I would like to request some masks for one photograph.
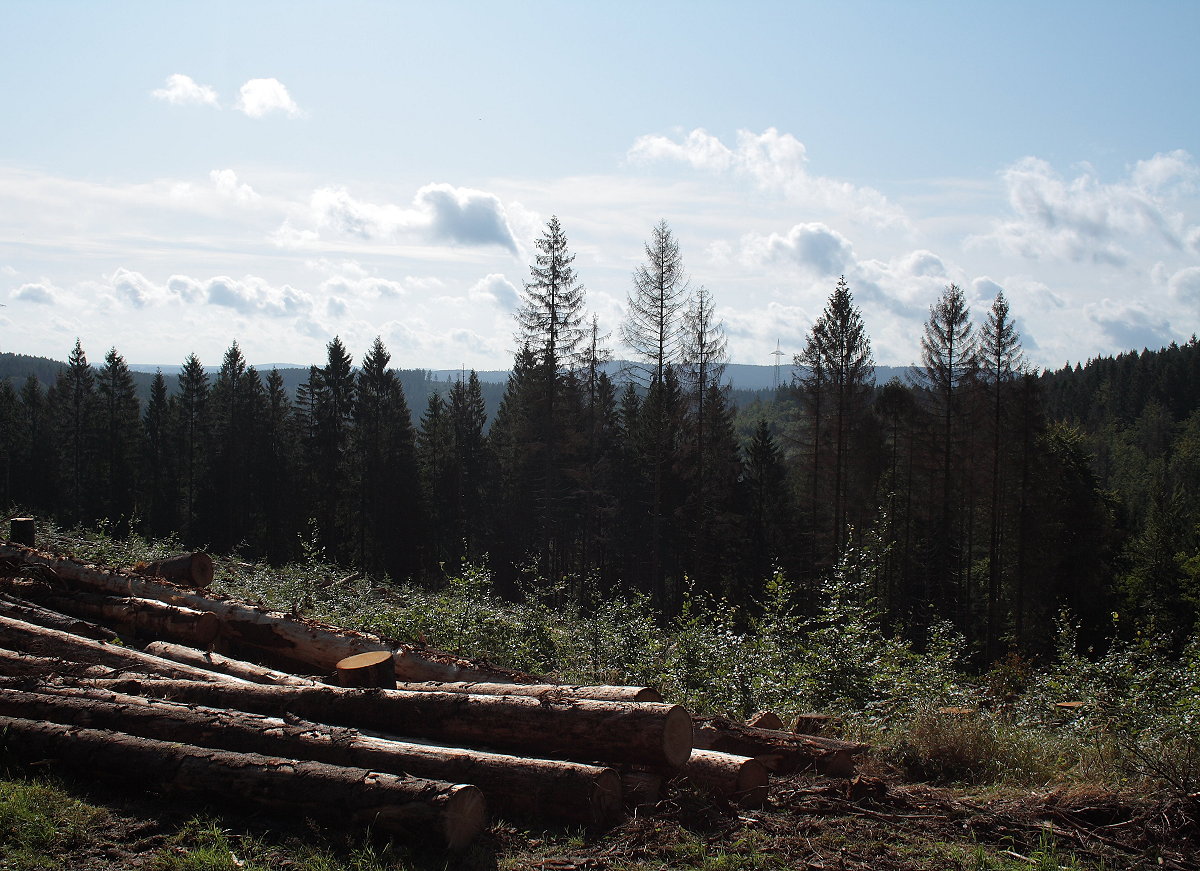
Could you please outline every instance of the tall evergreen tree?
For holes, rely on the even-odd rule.
[[[102,507],[101,512],[116,524],[119,533],[128,534],[135,507],[136,473],[136,458],[139,436],[140,408],[132,375],[123,357],[113,348],[105,355],[105,364],[97,374],[98,396],[102,411],[103,426],[100,432],[100,458],[104,472]]]
[[[209,377],[203,366],[194,353],[188,355],[178,376],[178,403],[179,413],[177,421],[182,493],[182,531],[186,540],[197,543],[202,532],[198,527],[197,508],[207,474],[207,453]]]
[[[76,522],[94,519],[95,506],[96,436],[95,419],[96,401],[95,376],[78,339],[69,357],[67,368],[60,373],[55,385],[53,401],[60,446],[68,517]]]
[[[319,383],[310,386],[314,402],[315,422],[312,478],[315,488],[311,496],[320,542],[326,553],[336,560],[344,560],[352,548],[352,537],[347,541],[347,519],[350,499],[347,455],[353,423],[355,384],[352,359],[338,336],[327,344],[327,363],[319,370]]]
[[[679,319],[686,301],[689,284],[685,273],[678,243],[666,222],[662,220],[654,227],[650,241],[644,245],[646,261],[636,269],[633,276],[633,286],[628,296],[626,317],[621,326],[621,338],[633,352],[639,364],[631,374],[645,386],[654,381],[663,382],[666,368],[676,362],[680,343]]]
[[[178,410],[171,401],[163,374],[160,368],[153,377],[149,398],[142,421],[141,466],[140,479],[143,490],[143,521],[149,534],[153,536],[164,536],[177,529],[177,461],[175,446],[171,444],[172,418]]]

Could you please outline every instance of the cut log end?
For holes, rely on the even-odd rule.
[[[673,768],[679,768],[686,764],[691,755],[693,746],[693,722],[690,714],[683,707],[675,705],[668,711],[663,730],[663,754],[666,764]]]
[[[377,687],[395,690],[397,686],[394,656],[391,651],[381,650],[352,655],[337,662],[336,667],[339,683],[344,687]]]
[[[442,819],[442,836],[448,848],[452,850],[461,850],[471,843],[481,833],[487,822],[487,814],[485,798],[481,790],[473,785],[462,784],[455,787],[448,796],[447,803]]]
[[[768,771],[765,765],[757,759],[734,754],[696,749],[684,770],[684,775],[699,786],[724,797],[743,808],[761,808],[766,804],[768,792]]]
[[[195,552],[152,562],[147,565],[140,565],[135,570],[140,574],[157,577],[187,585],[197,589],[203,589],[212,583],[214,572],[212,558],[205,552]]]
[[[785,729],[785,725],[780,717],[772,711],[762,711],[747,720],[746,725],[752,727],[779,730]]]
[[[623,790],[621,775],[615,769],[605,769],[595,777],[591,798],[592,812],[592,824],[600,828],[606,828],[616,823],[623,815]]]

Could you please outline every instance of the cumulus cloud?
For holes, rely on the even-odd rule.
[[[273,112],[280,112],[294,118],[301,117],[304,113],[292,98],[285,85],[275,78],[258,78],[249,80],[241,86],[235,108],[252,118],[261,118]]]
[[[466,246],[498,245],[516,255],[517,244],[503,205],[497,196],[486,192],[443,184],[431,184],[420,188],[409,207],[392,204],[377,204],[358,200],[343,188],[323,188],[314,192],[311,199],[311,211],[318,226],[341,234],[369,240],[392,240],[404,232],[419,232],[433,241]]]
[[[109,279],[109,285],[116,295],[137,308],[144,308],[167,298],[166,288],[158,286],[139,273],[128,270],[120,267]]]
[[[517,310],[520,300],[518,289],[501,274],[492,273],[486,276],[471,287],[468,292],[468,299],[473,302],[484,302],[497,306],[507,312],[513,312]]]
[[[210,178],[220,195],[230,198],[238,202],[247,204],[259,201],[261,197],[249,184],[239,183],[236,173],[230,169],[210,171]]]
[[[10,295],[12,299],[36,304],[53,305],[57,303],[59,292],[57,288],[46,282],[40,283],[26,283],[12,291]]]
[[[1127,349],[1156,348],[1164,346],[1174,339],[1169,322],[1151,311],[1140,301],[1116,301],[1106,298],[1098,303],[1086,306],[1085,313],[1116,346]]]
[[[277,289],[261,278],[250,276],[237,280],[224,276],[217,276],[203,283],[204,296],[209,304],[226,307],[243,314],[260,314],[275,317],[298,317],[308,315],[313,309],[312,300],[308,295],[285,284]]]
[[[1001,173],[1014,219],[999,223],[991,233],[971,241],[992,241],[1008,251],[1030,259],[1048,258],[1123,267],[1131,258],[1127,245],[1138,239],[1152,239],[1177,250],[1190,242],[1195,229],[1186,227],[1183,217],[1172,204],[1176,196],[1192,188],[1200,170],[1187,152],[1177,151],[1137,163],[1127,179],[1114,183],[1104,183],[1086,166],[1075,178],[1066,181],[1046,161],[1028,156]]]
[[[217,93],[211,86],[196,83],[192,78],[186,75],[177,73],[168,76],[165,87],[151,91],[152,96],[174,105],[206,105],[219,108]]]
[[[718,174],[731,174],[748,179],[760,189],[776,192],[799,203],[852,214],[858,218],[882,225],[907,224],[907,219],[901,209],[888,201],[882,193],[870,187],[862,187],[809,173],[806,146],[790,134],[781,134],[774,127],[759,133],[743,130],[738,132],[736,145],[732,148],[699,127],[678,140],[658,135],[645,135],[638,138],[627,152],[627,158],[631,163],[644,164],[661,161],[684,163],[697,170]]]
[[[309,269],[326,275],[319,288],[323,294],[361,299],[372,298],[398,298],[408,293],[405,285],[400,282],[375,276],[355,260],[346,260],[335,262],[323,258],[315,261],[309,261],[305,264]]]
[[[749,235],[743,238],[741,248],[742,261],[749,265],[780,263],[800,266],[818,276],[835,276],[843,274],[855,260],[852,246],[848,239],[821,222],[796,224],[784,235],[773,233],[766,236]]]
[[[1173,274],[1168,281],[1168,289],[1172,298],[1182,303],[1195,306],[1200,304],[1200,267],[1187,267]]]

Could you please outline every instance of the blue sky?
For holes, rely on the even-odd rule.
[[[793,354],[842,273],[862,308],[879,363],[910,364],[930,305],[949,281],[964,286],[978,320],[1002,287],[1020,324],[1031,361],[1044,367],[1189,338],[1200,320],[1200,170],[1197,160],[1200,4],[1192,3],[449,3],[8,3],[0,10],[0,350],[65,357],[77,336],[95,360],[113,345],[131,362],[178,363],[190,350],[213,364],[235,338],[253,362],[319,362],[334,334],[358,357],[378,333],[400,366],[503,368],[511,362],[514,307],[539,233],[552,213],[562,220],[593,310],[615,337],[644,240],[661,217],[674,228],[693,282],[711,289],[737,362],[769,364],[776,342]]]

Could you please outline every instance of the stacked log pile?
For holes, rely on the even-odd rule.
[[[680,776],[743,808],[766,803],[768,772],[810,767],[835,776],[849,775],[861,746],[717,720],[698,721],[648,687],[564,686],[491,665],[278,613],[200,591],[211,581],[211,559],[196,554],[123,572],[94,566],[11,543],[0,545],[0,744],[13,758],[55,765],[117,784],[133,778],[143,787],[223,802],[235,800],[273,811],[368,824],[378,832],[435,834],[452,849],[468,844],[486,825],[485,804],[495,814],[544,822],[609,827],[632,806],[652,804],[662,781]],[[168,567],[182,582],[165,580]]]

